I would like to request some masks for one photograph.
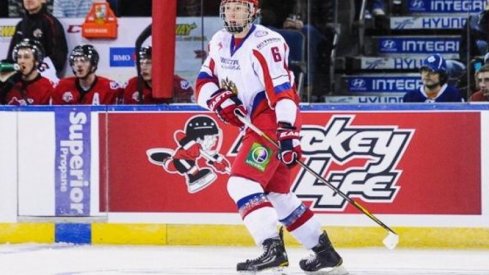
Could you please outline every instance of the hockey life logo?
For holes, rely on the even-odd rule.
[[[399,30],[402,29],[461,29],[464,25],[467,19],[466,16],[440,16],[436,17],[403,17],[391,18],[391,28]]]
[[[401,129],[397,126],[384,125],[380,126],[363,125],[359,126],[352,125],[356,115],[333,115],[325,126],[313,125],[304,125],[301,132],[301,142],[305,164],[322,176],[330,183],[350,197],[359,198],[367,202],[386,203],[394,201],[401,187],[397,184],[402,172],[397,167],[405,152],[415,131],[411,129]],[[324,210],[341,211],[345,210],[347,203],[344,199],[301,167],[293,183],[292,189],[301,199],[312,201],[312,210]]]
[[[486,0],[429,0],[410,0],[408,7],[409,12],[425,12],[448,13],[476,13],[484,10]]]
[[[166,173],[178,175],[184,177],[188,193],[196,193],[211,185],[217,178],[217,173],[222,174],[230,174],[230,163],[219,151],[221,147],[223,137],[222,132],[215,120],[209,116],[203,115],[198,115],[192,117],[187,120],[183,128],[174,132],[175,147],[169,148],[157,147],[148,149],[146,152],[149,162],[163,168]]]
[[[379,53],[402,53],[419,54],[450,53],[455,54],[459,52],[459,45],[460,43],[459,38],[453,37],[446,37],[428,38],[409,37],[405,38],[382,38],[378,40]]]
[[[55,163],[56,167],[55,176],[56,216],[88,216],[90,213],[90,199],[91,155],[91,131],[90,108],[77,108],[75,109],[57,109],[55,113],[56,145],[56,150]]]

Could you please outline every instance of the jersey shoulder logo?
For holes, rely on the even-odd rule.
[[[109,83],[110,89],[115,90],[119,89],[121,87],[118,82],[114,81],[110,81]]]
[[[67,103],[72,102],[74,98],[73,93],[71,91],[67,91],[65,92],[64,92],[62,96],[62,100]]]
[[[136,102],[140,102],[139,93],[139,91],[134,91],[131,96],[132,100],[134,100]],[[144,95],[141,95],[142,98],[144,98]]]

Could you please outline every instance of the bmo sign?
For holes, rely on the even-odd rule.
[[[135,65],[135,48],[133,47],[111,47],[109,53],[110,51],[110,67],[134,67]]]

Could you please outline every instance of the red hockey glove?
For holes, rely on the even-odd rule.
[[[285,122],[279,122],[278,125],[277,134],[279,142],[280,150],[279,148],[278,158],[285,164],[289,167],[296,165],[296,160],[300,159],[302,154],[300,143],[300,131],[298,130],[289,123]]]
[[[207,102],[207,104],[210,110],[214,111],[223,122],[228,123],[235,126],[240,127],[245,126],[238,118],[235,114],[235,110],[239,110],[244,116],[246,113],[245,109],[241,101],[233,92],[226,90],[221,89],[214,93],[211,97]]]
[[[182,147],[179,148],[176,152],[174,158],[179,159],[196,160],[200,155],[201,144],[195,142],[191,142]]]

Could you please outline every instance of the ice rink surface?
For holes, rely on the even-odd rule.
[[[257,257],[261,253],[258,248],[250,247],[171,246],[106,246],[102,245],[90,246],[76,246],[64,244],[49,245],[45,244],[7,244],[0,246],[0,274],[31,274],[36,275],[53,274],[60,275],[85,274],[238,274],[235,269],[236,262],[249,258]],[[344,259],[344,265],[351,275],[479,275],[489,275],[489,250],[440,250],[402,249],[388,250],[384,248],[366,248],[344,249],[337,249]],[[303,274],[298,267],[298,261],[303,257],[309,255],[307,250],[300,248],[288,248],[290,266],[283,274]],[[274,274],[269,271],[259,274]]]

